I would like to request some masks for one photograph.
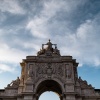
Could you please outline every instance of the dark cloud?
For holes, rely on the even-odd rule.
[[[72,55],[81,64],[78,66],[82,66],[86,65],[100,68],[100,47],[99,45],[100,41],[99,36],[100,38],[100,0],[0,0],[0,52],[0,66],[5,66],[1,68],[0,69],[0,73],[6,72],[16,72],[16,69],[18,69],[19,63],[23,59],[28,55],[36,55],[37,51],[41,48],[41,44],[47,43],[48,39],[51,39],[52,43],[57,43],[58,45],[58,49],[60,49],[61,55]],[[2,80],[4,80],[5,81],[3,77]]]
[[[62,52],[62,54],[68,53],[73,55],[79,59],[84,55],[89,48],[87,47],[93,48],[93,45],[96,49],[91,51],[92,54],[96,55],[96,59],[100,60],[100,59],[96,53],[99,49],[98,44],[100,42],[98,36],[99,38],[100,27],[99,29],[100,23],[99,24],[100,17],[99,19],[100,11],[99,13],[100,8],[99,3],[100,5],[100,0],[77,0],[69,0],[23,0],[16,0],[12,1],[12,0],[9,2],[5,0],[1,2],[1,6],[5,6],[2,9],[0,6],[0,12],[1,17],[0,24],[0,40],[2,44],[6,44],[9,48],[13,48],[24,52],[31,53],[36,52],[38,50],[42,43],[45,43],[49,38],[56,43],[58,43],[61,50],[62,50],[64,49],[65,50],[60,52]],[[81,62],[87,63],[88,61],[86,62],[87,59]],[[79,49],[77,48],[83,48],[81,49],[77,50]],[[86,40],[87,41],[89,42],[87,44]],[[93,42],[94,44],[90,44]],[[8,5],[8,6],[5,5],[9,4]],[[95,33],[96,35],[93,34]]]
[[[23,15],[17,15],[7,14],[8,13],[5,14],[6,18],[1,24],[0,26],[3,28],[12,28],[13,30],[14,26],[19,26],[23,25],[23,27],[26,21],[27,23],[27,16]]]

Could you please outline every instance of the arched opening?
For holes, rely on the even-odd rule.
[[[53,80],[46,80],[42,82],[38,85],[37,91],[36,91],[37,94],[38,95],[37,100],[44,100],[44,99],[41,99],[41,98],[45,98],[45,100],[46,100],[50,98],[51,99],[52,96],[53,96],[59,99],[55,99],[55,100],[62,100],[61,95],[62,95],[62,89],[61,89],[61,86],[59,85],[59,83]],[[48,97],[47,96],[48,96]],[[47,98],[46,97],[47,97]],[[53,100],[53,99],[52,99]]]
[[[46,99],[51,100],[60,100],[60,99],[59,95],[54,92],[50,91],[45,91],[47,92],[42,93],[39,98],[38,100],[48,100]]]

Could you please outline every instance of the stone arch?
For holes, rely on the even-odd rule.
[[[34,88],[34,91],[36,94],[37,90],[37,89],[40,83],[41,84],[43,81],[50,80],[54,81],[58,83],[62,91],[63,94],[65,92],[64,83],[63,83],[58,79],[57,78],[49,79],[41,78],[36,84]]]
[[[41,94],[47,91],[52,91],[58,94],[61,100],[62,100],[62,96],[63,90],[62,92],[62,87],[57,81],[49,79],[50,80],[46,79],[44,81],[43,79],[40,83],[39,81],[38,84],[36,88],[36,92],[35,92],[37,95],[36,100],[38,100]]]
[[[34,88],[34,92],[36,95],[36,100],[38,100],[41,94],[47,91],[51,91],[54,92],[59,95],[60,99],[61,100],[63,99],[62,94],[65,92],[64,85],[60,80],[56,78],[51,79],[47,78],[49,79],[45,78],[40,78],[42,79],[39,79],[37,83],[36,83]]]

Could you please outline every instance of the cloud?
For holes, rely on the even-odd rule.
[[[21,66],[18,64],[23,61],[21,60],[26,58],[26,57],[29,53],[25,51],[23,51],[17,48],[11,48],[10,45],[5,44],[7,43],[0,42],[0,48],[1,46],[0,53],[0,74],[6,72],[16,73],[18,70],[17,66]]]
[[[9,66],[5,64],[0,64],[0,73],[7,72],[11,72],[12,73],[16,72],[14,66]]]
[[[27,24],[26,29],[28,29],[33,36],[39,38],[46,38],[51,37],[51,36],[52,33],[49,33],[55,31],[54,26],[55,28],[56,26],[56,30],[57,30],[64,29],[65,27],[64,25],[66,25],[64,20],[63,23],[62,23],[60,22],[62,21],[57,20],[57,23],[56,20],[59,15],[60,15],[61,18],[62,16],[60,13],[62,13],[63,14],[63,17],[70,14],[74,11],[76,10],[78,5],[82,3],[80,2],[81,0],[78,2],[74,1],[70,0],[72,1],[67,1],[63,0],[63,1],[52,0],[48,1],[44,0],[43,3],[43,7],[39,14],[35,15],[35,17],[30,18]],[[63,24],[62,29],[60,29],[62,28],[61,27],[61,24],[62,24]],[[51,31],[50,29],[51,26]],[[52,30],[53,28],[54,30]],[[68,22],[67,23],[68,25]]]
[[[6,16],[2,13],[0,13],[0,22],[2,22],[6,19]],[[2,23],[0,23],[0,24],[1,24]]]
[[[24,52],[18,49],[12,48],[11,48],[7,45],[3,43],[0,43],[0,48],[1,46],[0,53],[0,61],[3,62],[8,62],[13,63],[11,62],[15,63],[19,63],[22,59],[23,57],[24,59],[27,54],[24,50]]]
[[[100,15],[99,13],[93,20],[86,20],[86,22],[81,25],[80,26],[77,30],[77,36],[78,38],[76,39],[80,40],[80,41],[82,45],[83,46],[80,45],[82,53],[83,51],[83,56],[85,53],[87,57],[85,59],[88,61],[86,62],[90,61],[90,62],[95,64],[96,65],[99,65],[97,64],[96,64],[95,59],[97,62],[96,58],[97,59],[100,61],[100,52],[99,54],[100,49],[99,45],[100,41],[99,37],[100,37],[99,33],[100,31],[100,26],[99,21],[100,19],[98,15]]]
[[[100,65],[99,60],[100,62],[100,52],[99,54],[100,49],[98,45],[99,41],[100,42],[99,38],[100,26],[99,22],[100,18],[99,19],[100,14],[98,13],[94,14],[92,18],[90,18],[90,12],[85,9],[81,9],[83,8],[85,4],[89,4],[87,0],[78,0],[80,1],[74,0],[76,1],[70,0],[60,0],[62,1],[54,0],[44,0],[40,2],[40,0],[38,3],[34,3],[34,7],[32,2],[30,7],[29,4],[26,6],[26,1],[22,3],[19,2],[14,0],[7,1],[3,0],[0,4],[0,8],[1,12],[9,12],[13,14],[22,14],[26,12],[27,14],[24,16],[27,16],[25,21],[23,16],[21,19],[23,19],[22,23],[19,19],[20,16],[16,17],[13,21],[15,21],[14,24],[10,19],[11,23],[8,22],[4,23],[9,25],[0,29],[0,48],[1,46],[0,53],[0,62],[6,63],[18,63],[24,58],[28,55],[35,54],[35,56],[37,51],[41,48],[41,44],[47,42],[49,38],[54,42],[52,43],[57,43],[62,55],[71,55],[79,61],[80,65],[85,64],[93,64],[94,66],[98,66]],[[17,21],[19,21],[19,24],[14,20],[18,17]],[[27,7],[29,7],[27,10],[27,11],[26,10]],[[31,13],[28,13],[28,9],[29,11]],[[35,9],[36,10],[31,10],[31,9]],[[30,3],[31,3],[31,2],[27,2]],[[10,18],[12,17],[11,15]],[[76,17],[79,16],[78,18]]]
[[[61,53],[61,55],[71,55],[78,63],[79,61],[79,66],[83,67],[85,65],[96,67],[100,68],[100,47],[99,45],[100,41],[99,36],[100,38],[100,10],[99,1],[97,0],[92,1],[90,0],[0,0],[0,69],[1,81],[4,82],[1,87],[5,87],[4,86],[5,83],[10,83],[11,80],[16,78],[16,74],[18,77],[20,74],[20,67],[19,63],[29,55],[36,55],[36,54],[40,49],[42,44],[48,43],[48,39],[51,39],[51,42],[57,44],[59,49]],[[6,75],[11,75],[11,79],[5,80]]]
[[[43,38],[47,38],[48,36],[49,38],[48,33],[46,30],[45,20],[43,19],[36,18],[36,19],[32,21],[32,20],[29,22],[26,28],[29,30],[30,30],[30,31],[34,37]]]
[[[17,0],[1,0],[0,3],[0,11],[3,12],[8,12],[14,14],[24,14],[25,13],[24,9],[20,6]]]
[[[61,41],[62,37],[63,39],[63,43],[62,41],[61,48],[62,54],[69,54],[73,56],[79,61],[80,64],[81,62],[81,65],[86,64],[93,66],[98,66],[99,68],[100,64],[100,51],[99,53],[100,49],[100,45],[99,47],[100,39],[99,40],[100,34],[99,35],[100,30],[100,25],[99,20],[100,20],[99,16],[100,14],[97,14],[94,19],[89,19],[85,21],[79,26],[74,34],[66,34],[66,36],[64,37],[60,36],[55,39]],[[64,47],[63,45],[64,43]]]

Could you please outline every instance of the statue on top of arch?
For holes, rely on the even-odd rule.
[[[42,44],[42,49],[39,49],[41,50],[37,52],[38,57],[39,55],[43,55],[46,54],[47,56],[51,56],[52,54],[57,55],[61,56],[60,55],[60,53],[58,49],[57,48],[57,44],[52,44],[50,41],[50,38],[49,40],[46,44]],[[44,49],[44,45],[47,45],[46,49],[45,47]],[[56,47],[54,49],[52,46],[53,45]]]

